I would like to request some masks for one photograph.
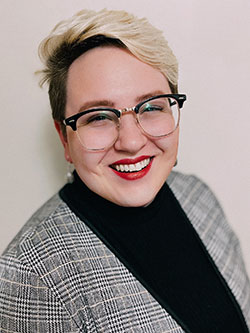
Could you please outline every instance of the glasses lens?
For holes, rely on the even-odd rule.
[[[139,122],[144,131],[148,134],[152,136],[157,137],[165,136],[173,132],[177,127],[179,123],[179,114],[180,114],[177,100],[171,97],[159,97],[161,98],[156,98],[142,104],[139,110]]]
[[[107,110],[101,109],[103,110],[94,110],[87,113],[78,118],[76,125],[77,127],[77,134],[82,145],[86,148],[92,150],[100,150],[104,149],[113,144],[117,137],[118,133],[118,118],[114,112]]]

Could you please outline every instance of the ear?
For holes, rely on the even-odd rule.
[[[66,135],[63,133],[61,125],[58,121],[54,121],[54,124],[64,148],[64,152],[65,158],[68,162],[73,163],[70,154],[69,147]]]

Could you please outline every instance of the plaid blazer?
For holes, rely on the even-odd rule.
[[[8,247],[0,259],[0,332],[40,333],[113,332],[141,333],[166,332],[182,333],[182,329],[177,323],[158,303],[151,295],[90,229],[79,219],[56,194],[41,208],[31,218]],[[207,186],[195,177],[172,172],[168,179],[169,184],[180,203],[236,298],[242,310],[249,327],[250,323],[250,291],[249,282],[243,263],[238,240],[226,222],[224,215],[216,199]]]

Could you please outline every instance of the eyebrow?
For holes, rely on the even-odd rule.
[[[103,99],[101,100],[97,100],[89,101],[81,105],[78,112],[81,112],[85,110],[97,107],[110,107],[114,108],[115,107],[115,103],[112,101],[107,99]],[[154,96],[160,95],[164,94],[164,92],[160,90],[158,90],[145,94],[141,95],[137,97],[136,98],[136,104],[148,99]]]
[[[81,106],[78,112],[80,112],[88,109],[103,106],[101,107],[105,106],[114,108],[115,103],[110,100],[92,100],[94,101],[89,101],[81,105]]]
[[[164,92],[160,90],[157,90],[146,94],[144,94],[136,98],[136,103],[139,103],[150,98],[155,96],[160,95],[167,94],[165,93]]]

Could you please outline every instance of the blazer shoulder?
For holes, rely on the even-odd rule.
[[[189,175],[178,172],[172,172],[167,181],[168,184],[183,209],[189,218],[191,222],[202,238],[204,237],[206,241],[209,235],[208,230],[210,234],[209,238],[213,238],[213,233],[219,232],[227,238],[235,243],[238,243],[238,239],[228,222],[222,207],[219,201],[207,184],[194,175]]]
[[[241,251],[240,244],[238,238],[227,221],[222,208],[218,200],[207,184],[206,184],[194,175],[187,175],[177,172],[172,172],[168,178],[167,182],[189,219],[219,270],[227,282],[234,295],[241,306],[249,327],[250,327],[250,286],[249,281]]]
[[[180,203],[184,210],[192,210],[195,206],[198,210],[199,206],[201,211],[206,212],[209,210],[220,211],[221,215],[225,215],[219,201],[213,192],[208,185],[195,175],[191,175],[185,174],[178,172],[171,172],[167,180],[169,186],[173,192],[175,196]]]
[[[58,194],[55,194],[40,207],[29,219],[23,226],[13,239],[9,244],[1,256],[6,256],[11,255],[9,256],[17,255],[19,245],[25,241],[36,229],[36,228],[40,226],[54,215],[65,205],[61,198],[60,198]]]
[[[169,176],[167,180],[167,182],[170,187],[176,196],[180,196],[185,193],[190,192],[192,188],[196,188],[203,192],[204,191],[209,192],[212,196],[213,194],[212,192],[206,183],[196,176],[192,174],[185,174],[180,172],[174,171],[172,171]]]

